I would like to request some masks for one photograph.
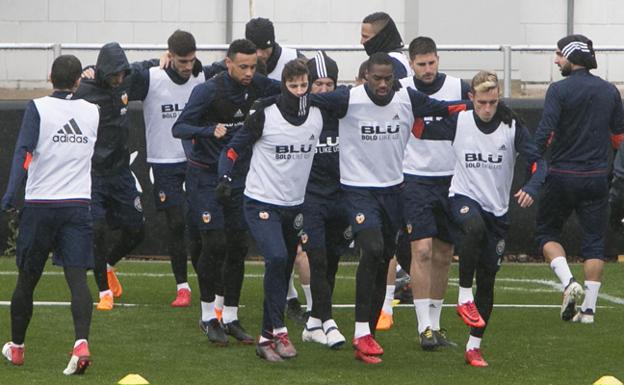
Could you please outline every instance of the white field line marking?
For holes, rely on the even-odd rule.
[[[551,280],[539,279],[504,278],[497,278],[496,282],[526,283],[530,283],[545,286],[551,289],[535,289],[504,286],[496,286],[497,289],[511,291],[538,292],[563,292],[563,288],[561,284]],[[148,277],[152,278],[171,277],[173,273],[130,273],[118,272],[117,275],[131,277]],[[609,302],[621,305],[624,305],[624,298],[604,293],[599,293],[598,297]],[[64,272],[56,271],[47,271],[42,275],[51,276],[62,276]],[[17,275],[17,271],[0,271],[0,276],[13,276]],[[245,274],[245,278],[263,278],[263,274]],[[355,280],[355,276],[349,276],[337,275],[336,279]],[[453,286],[457,286],[458,278],[450,278],[449,283]],[[189,273],[188,277],[196,277],[195,273]]]
[[[56,301],[34,301],[33,304],[35,306],[70,306],[72,302]],[[144,306],[144,305],[128,303],[119,303],[117,302],[113,305],[116,307],[129,307]],[[0,306],[10,306],[10,301],[0,301]],[[94,307],[99,303],[93,303]]]

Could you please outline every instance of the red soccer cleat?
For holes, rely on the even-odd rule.
[[[2,349],[2,353],[6,359],[14,365],[18,366],[23,365],[24,361],[24,347],[15,345],[11,342],[7,342]]]
[[[370,356],[376,356],[383,355],[384,352],[382,347],[376,342],[372,335],[368,334],[368,335],[353,339],[352,343],[355,350],[360,352],[365,355]]]
[[[486,367],[489,365],[488,364],[484,359],[482,355],[481,350],[477,348],[473,349],[471,349],[465,352],[465,362],[474,367]]]
[[[359,360],[367,364],[378,364],[383,362],[381,358],[378,356],[371,355],[367,355],[363,353],[358,350],[354,350],[354,355],[356,360]]]
[[[473,301],[470,301],[463,304],[457,304],[456,309],[457,313],[462,319],[465,324],[471,327],[479,328],[483,328],[486,324],[485,322],[479,313]]]
[[[171,304],[172,307],[189,307],[191,303],[191,292],[189,289],[183,288],[179,290],[177,290],[177,294],[176,298]]]
[[[83,341],[77,346],[72,351],[70,360],[67,367],[63,372],[66,375],[71,375],[75,374],[78,375],[83,374],[90,365],[91,361],[90,354],[87,341]]]

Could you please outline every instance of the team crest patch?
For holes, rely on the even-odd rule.
[[[470,210],[468,206],[463,206],[462,208],[461,206],[460,212],[461,214],[465,214],[469,212],[469,210]]]
[[[355,217],[356,223],[358,224],[360,224],[364,223],[365,219],[365,215],[362,213],[358,213]]]
[[[302,229],[303,225],[303,219],[304,221],[303,215],[304,214],[300,213],[298,214],[297,214],[294,220],[293,225],[296,230]]]
[[[268,220],[270,216],[268,212],[264,211],[260,211],[262,212],[259,212],[259,218],[263,220]]]
[[[128,95],[125,91],[121,96],[121,100],[124,105],[127,105],[128,103]]]
[[[211,214],[208,212],[206,211],[202,213],[202,218],[203,222],[207,224],[208,223],[211,221]]]
[[[302,244],[306,244],[308,242],[309,238],[307,234],[308,233],[303,232],[300,237],[301,241]]]
[[[412,226],[413,225],[408,223],[406,226],[406,230],[408,234],[411,234],[413,229]]]
[[[139,212],[143,212],[141,201],[139,196],[136,196],[134,200],[134,205],[135,209]]]
[[[505,248],[505,240],[502,239],[497,243],[496,248],[496,254],[500,256],[502,256],[504,252]]]
[[[164,191],[160,191],[158,195],[159,195],[159,198],[160,202],[165,202],[167,197],[166,196],[165,192]]]

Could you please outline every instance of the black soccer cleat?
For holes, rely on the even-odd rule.
[[[560,312],[560,316],[563,321],[571,321],[576,313],[576,303],[580,301],[584,295],[584,291],[581,285],[577,281],[572,278],[569,283],[566,287],[563,294],[563,299]]]
[[[436,338],[437,342],[437,346],[443,348],[449,347],[452,348],[457,347],[456,343],[448,339],[446,331],[446,329],[441,328],[443,329],[437,330],[433,330],[433,333]]]
[[[206,322],[200,320],[200,328],[208,338],[210,342],[218,346],[227,346],[228,340],[224,330],[219,322],[216,318]]]
[[[419,336],[421,348],[426,351],[431,351],[435,350],[438,346],[438,342],[434,333],[431,327],[427,327]]]
[[[287,301],[286,316],[291,320],[300,325],[305,325],[309,316],[303,309],[300,302],[297,298],[292,298]]]
[[[249,345],[254,344],[255,340],[252,336],[248,334],[241,324],[239,320],[236,320],[229,323],[223,323],[222,325],[223,329],[227,335],[229,335],[233,337],[240,342],[244,344]]]

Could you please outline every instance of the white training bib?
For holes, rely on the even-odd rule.
[[[406,149],[403,165],[404,173],[412,175],[423,176],[449,176],[453,174],[455,163],[455,158],[450,141],[432,140],[423,140],[410,135]],[[435,99],[449,101],[462,99],[461,90],[461,80],[457,78],[446,76],[443,86],[435,93],[429,96]],[[407,77],[400,80],[401,84],[405,87],[416,89],[413,77]],[[425,117],[425,124],[430,121],[443,118],[429,117]]]
[[[292,60],[297,59],[297,51],[294,49],[285,47],[281,47],[282,51],[280,56],[275,67],[271,73],[267,74],[267,77],[276,80],[281,81],[282,72],[284,67],[288,62]]]
[[[91,160],[94,150],[99,122],[99,110],[97,106],[82,99],[70,100],[47,96],[33,100],[40,117],[39,135],[37,145],[33,152],[28,174],[25,191],[25,197],[26,201],[39,200],[91,199]]]
[[[205,81],[203,71],[196,77],[191,76],[187,82],[180,85],[173,82],[164,70],[153,66],[149,71],[149,87],[147,95],[143,103],[143,113],[145,124],[147,163],[177,163],[186,161],[186,159],[181,140],[173,137],[172,132],[172,127],[176,120],[183,110],[194,87]]]
[[[472,111],[461,111],[458,117],[457,128],[453,148],[457,161],[449,192],[449,197],[457,194],[464,195],[478,202],[484,210],[498,216],[504,215],[508,210],[511,188],[516,157],[515,140],[515,120],[511,127],[501,122],[499,126],[494,132],[487,134],[480,131],[475,121]]]
[[[254,144],[250,167],[246,180],[245,195],[261,202],[283,206],[294,206],[304,203],[305,191],[311,168],[316,147],[323,125],[323,120],[320,110],[315,107],[311,107],[306,121],[299,126],[294,126],[284,119],[275,103],[265,109],[265,122],[262,137]]]
[[[405,148],[414,119],[410,98],[405,88],[398,90],[388,105],[384,106],[377,106],[368,96],[363,85],[351,88],[348,109],[346,116],[339,120],[340,148],[340,165],[341,183],[348,186],[365,187],[387,187],[397,185],[403,181],[403,174],[402,165]]]

